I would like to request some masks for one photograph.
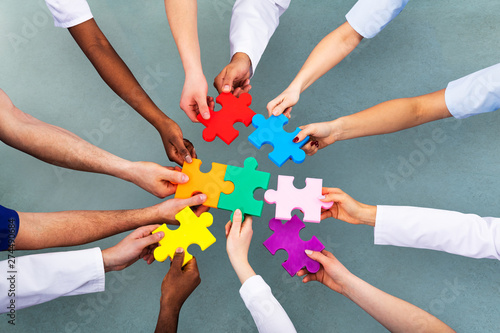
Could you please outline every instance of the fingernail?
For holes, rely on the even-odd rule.
[[[209,113],[205,113],[201,116],[205,119],[209,119],[210,118],[210,114]]]
[[[189,181],[189,177],[187,175],[183,174],[181,177],[181,181],[184,183],[188,182]]]
[[[307,255],[311,255],[313,252],[314,251],[308,250],[306,248],[305,252]]]
[[[299,140],[298,136],[297,138],[296,136],[293,140],[294,143],[297,143]]]
[[[207,199],[207,195],[203,194],[202,193],[199,197],[202,202],[206,201]]]
[[[314,141],[311,141],[310,144],[312,146],[314,146]]]
[[[161,239],[165,236],[164,232],[161,231],[155,234],[158,235],[158,238]]]
[[[241,216],[242,212],[241,214],[241,210],[237,209],[234,213],[235,216]]]
[[[230,92],[230,86],[228,85],[224,85],[223,90],[223,92]]]
[[[186,162],[190,164],[191,162],[192,164],[192,158],[189,154],[185,156],[185,158]]]
[[[183,253],[184,251],[184,249],[179,247],[179,248],[176,249],[176,253],[179,254]]]
[[[322,200],[326,198],[326,196],[324,195],[322,195],[318,197],[320,198],[318,199]]]

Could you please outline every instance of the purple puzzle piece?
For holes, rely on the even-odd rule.
[[[270,229],[275,233],[262,244],[274,255],[280,248],[288,252],[288,259],[282,265],[289,274],[293,277],[299,270],[305,266],[309,272],[314,273],[318,271],[320,267],[319,263],[309,258],[304,251],[307,249],[317,251],[321,251],[326,247],[314,236],[308,241],[303,241],[299,235],[301,229],[305,228],[305,224],[295,214],[289,221],[283,224],[281,220],[273,218],[269,222]]]

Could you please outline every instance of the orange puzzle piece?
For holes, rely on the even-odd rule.
[[[229,181],[224,181],[227,165],[216,163],[212,163],[212,168],[210,172],[206,173],[201,172],[200,168],[202,161],[194,158],[191,164],[184,162],[182,172],[189,177],[189,181],[184,184],[178,184],[176,189],[175,198],[185,199],[191,197],[194,193],[199,192],[207,195],[207,199],[203,205],[208,207],[217,208],[218,203],[221,192],[229,195],[234,189],[234,184]]]

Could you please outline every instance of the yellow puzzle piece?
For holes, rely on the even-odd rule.
[[[180,247],[184,249],[185,253],[183,267],[193,256],[186,251],[190,244],[198,244],[203,251],[211,245],[215,243],[216,239],[207,228],[213,224],[213,216],[207,212],[202,213],[199,218],[188,206],[174,216],[180,223],[180,227],[175,230],[171,230],[164,224],[152,232],[153,234],[163,230],[165,234],[164,238],[159,242],[161,245],[154,250],[154,256],[156,260],[161,262],[165,261],[168,257],[173,258],[175,253],[175,250]]]

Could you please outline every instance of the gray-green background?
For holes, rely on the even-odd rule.
[[[270,145],[258,151],[246,141],[252,130],[239,124],[240,135],[230,147],[218,139],[210,144],[201,140],[202,125],[191,123],[178,106],[184,75],[179,56],[169,30],[162,1],[135,1],[89,0],[96,21],[141,83],[153,71],[162,71],[148,92],[160,108],[179,123],[185,135],[194,142],[200,158],[208,165],[212,161],[240,166],[247,156],[256,156],[261,170],[272,172],[270,188],[275,188],[278,174],[297,176],[295,185],[302,188],[306,177],[323,178],[326,186],[341,188],[363,203],[433,207],[499,217],[500,181],[498,175],[500,160],[499,112],[486,114],[462,121],[440,121],[395,134],[336,143],[298,166],[290,162],[278,169],[267,157]],[[301,95],[288,128],[350,114],[389,99],[419,95],[444,88],[449,81],[499,62],[500,2],[487,0],[410,1],[406,9],[376,38],[364,41],[350,56]],[[132,160],[146,160],[170,165],[156,130],[127,106],[105,85],[66,30],[55,27],[43,1],[1,0],[0,5],[0,86],[20,109],[44,121],[67,129],[117,155]],[[370,227],[354,226],[330,219],[320,224],[308,224],[301,234],[304,240],[315,234],[351,271],[372,284],[433,313],[460,332],[500,332],[498,261],[474,260],[438,252],[373,245],[373,231]],[[6,316],[0,316],[0,331],[33,332],[153,332],[159,307],[160,284],[168,266],[164,263],[145,264],[141,262],[120,273],[107,274],[105,293],[63,298],[18,312],[16,328],[9,327]],[[150,206],[160,201],[136,186],[111,177],[63,170],[46,164],[2,144],[0,148],[0,204],[17,210],[39,212],[81,209],[125,209]],[[302,285],[299,278],[290,278],[280,265],[288,256],[283,250],[274,257],[260,244],[273,233],[266,227],[275,207],[266,204],[262,218],[256,218],[249,262],[264,277],[300,332],[384,332],[384,328],[350,301],[318,284]],[[252,81],[253,110],[266,114],[265,105],[289,84],[317,42],[341,23],[355,1],[293,1],[264,55]],[[239,283],[226,256],[223,226],[229,218],[229,212],[212,210],[215,221],[210,229],[218,241],[203,253],[196,245],[189,248],[198,259],[202,283],[183,307],[180,320],[180,332],[253,332],[256,328],[238,293]],[[209,85],[229,60],[228,31],[233,0],[199,0],[199,31],[204,69]],[[435,128],[444,130],[446,141],[435,144],[435,150],[419,161],[417,141],[430,139]],[[123,234],[77,248],[108,247],[118,243]],[[99,136],[90,136],[104,118],[112,121],[112,130]],[[417,166],[403,171],[401,161],[413,159]],[[387,182],[387,174],[403,174],[398,183]],[[16,35],[25,39],[15,46],[7,37]],[[216,96],[215,89],[210,87],[209,95]],[[32,253],[18,250],[17,255]]]

